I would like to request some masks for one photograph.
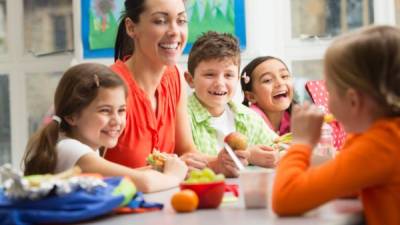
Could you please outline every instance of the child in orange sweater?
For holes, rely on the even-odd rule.
[[[400,87],[400,28],[388,26],[372,26],[338,38],[327,50],[324,61],[325,79],[329,95],[328,105],[331,111],[349,134],[341,152],[336,158],[317,167],[310,168],[310,156],[319,139],[323,120],[323,113],[315,106],[307,104],[294,107],[291,126],[293,134],[293,144],[278,165],[273,194],[273,209],[279,215],[294,215],[303,213],[328,201],[347,194],[359,191],[361,196],[367,223],[371,225],[382,224],[400,224]]]

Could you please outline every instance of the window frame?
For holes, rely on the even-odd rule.
[[[48,73],[58,71],[65,71],[71,64],[74,54],[68,52],[60,54],[41,57],[36,57],[29,53],[25,53],[23,9],[23,0],[6,0],[6,35],[7,53],[0,55],[0,73],[8,76],[9,81],[10,111],[11,157],[11,163],[14,168],[19,168],[21,159],[22,159],[28,139],[28,119],[27,98],[28,90],[26,90],[26,76],[30,73]],[[14,18],[23,18],[19,20]]]

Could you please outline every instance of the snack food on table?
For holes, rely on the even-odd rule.
[[[171,204],[175,211],[180,212],[189,212],[193,211],[197,208],[199,203],[199,199],[196,193],[193,191],[189,189],[185,189],[178,192],[173,195],[171,199]]]
[[[286,150],[289,146],[292,141],[293,137],[291,132],[285,134],[281,136],[280,136],[275,139],[273,144],[272,147],[277,150],[280,151]]]
[[[225,142],[234,150],[246,150],[247,148],[247,137],[244,135],[238,132],[231,132],[231,133],[227,135],[224,139],[224,143]]]
[[[324,122],[326,123],[330,123],[334,121],[335,119],[333,115],[334,114],[329,113],[327,114],[325,114],[324,117]]]
[[[205,183],[219,181],[223,181],[225,178],[223,174],[215,174],[214,171],[209,168],[205,168],[202,170],[192,170],[189,174],[188,178],[183,182],[189,184]]]
[[[293,138],[292,132],[291,134],[290,132],[285,134],[281,136],[280,136],[274,140],[274,143],[279,143],[290,144]]]
[[[147,158],[146,160],[149,165],[154,169],[161,172],[163,171],[165,163],[169,156],[169,154],[161,152],[158,150],[154,150]]]
[[[189,173],[189,177],[185,181],[180,184],[180,189],[184,190],[188,189],[194,191],[197,195],[199,199],[199,203],[197,208],[201,209],[204,208],[217,208],[221,204],[226,188],[224,175],[220,174],[216,175],[211,169],[207,168],[201,170],[194,170]]]

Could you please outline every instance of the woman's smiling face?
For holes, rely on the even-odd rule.
[[[186,43],[188,30],[187,23],[187,17],[184,4],[182,0],[146,0],[145,11],[140,16],[139,22],[133,25],[133,32],[131,35],[135,42],[135,52],[140,52],[140,54],[147,58],[152,62],[168,65],[175,65],[181,54]]]

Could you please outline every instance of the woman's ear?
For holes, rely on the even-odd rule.
[[[253,92],[249,91],[245,91],[244,94],[245,98],[250,102],[253,104],[255,104],[257,102],[255,96]]]
[[[125,19],[125,27],[127,35],[133,39],[134,39],[136,35],[135,32],[135,23],[128,17],[126,18]]]
[[[190,87],[190,88],[194,88],[193,76],[187,71],[185,71],[184,74],[185,79],[188,84]]]

